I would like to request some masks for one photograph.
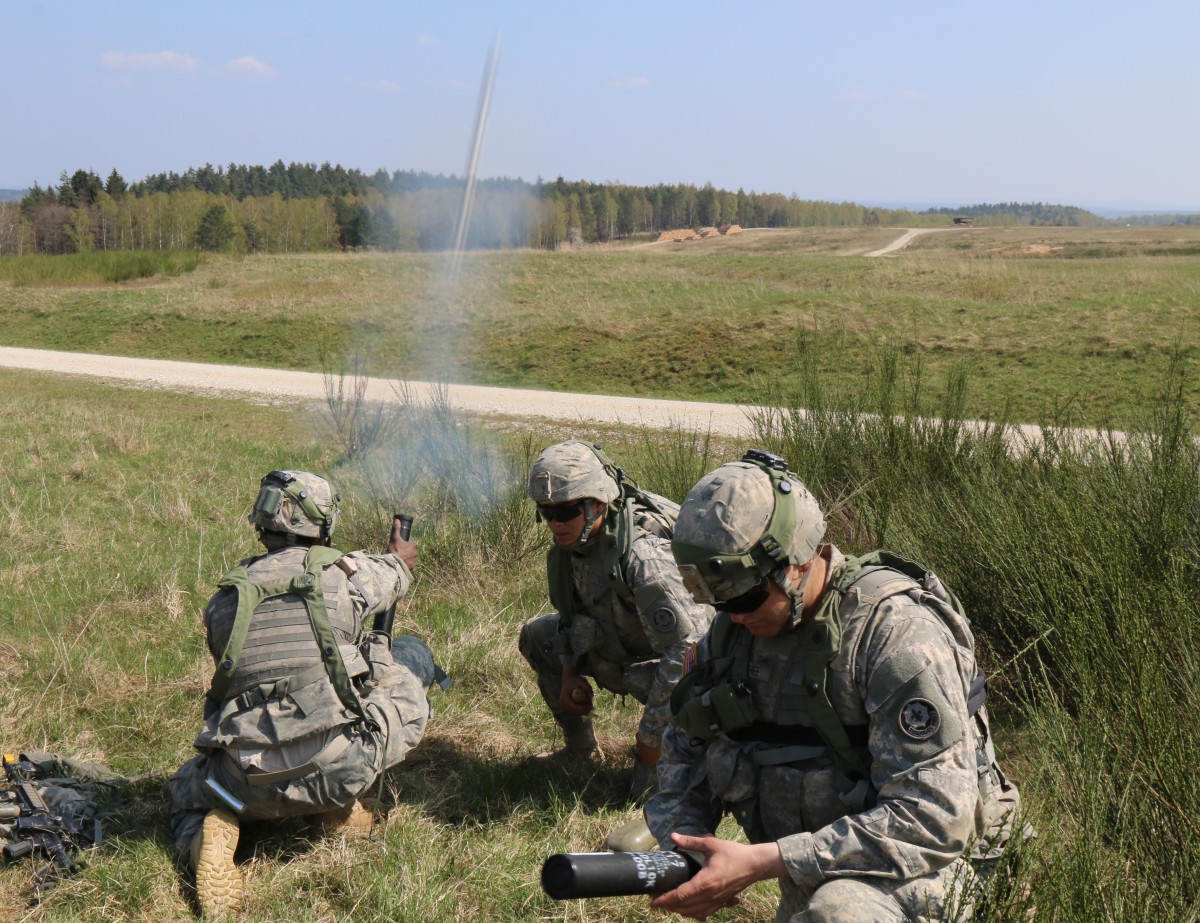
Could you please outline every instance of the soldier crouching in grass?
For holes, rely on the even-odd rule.
[[[613,693],[631,695],[645,707],[636,737],[636,757],[631,797],[640,800],[653,786],[671,692],[681,673],[684,655],[709,625],[714,610],[693,600],[683,585],[669,547],[676,504],[640,489],[596,446],[580,441],[569,441],[545,448],[531,468],[528,490],[555,541],[548,554],[549,597],[557,612],[530,620],[521,627],[519,650],[537,674],[539,689],[564,735],[566,754],[590,755],[597,747],[591,720],[594,693],[587,676]],[[653,842],[640,819],[611,834],[607,845],[615,849],[644,849]]]
[[[430,651],[420,639],[363,631],[366,620],[393,607],[410,587],[417,549],[394,528],[385,554],[342,553],[330,547],[338,500],[325,479],[302,471],[273,471],[265,476],[250,519],[268,552],[246,560],[224,577],[203,615],[216,670],[205,703],[205,725],[194,745],[201,752],[171,778],[171,823],[175,846],[194,872],[198,907],[205,916],[223,916],[241,905],[244,879],[233,861],[242,822],[308,815],[323,829],[369,833],[374,816],[360,799],[422,739],[430,709],[426,695],[436,670]]]
[[[802,483],[779,457],[752,450],[741,462],[726,464],[697,482],[680,509],[672,546],[685,582],[697,599],[715,604],[718,614],[698,650],[697,665],[677,685],[659,768],[660,790],[645,804],[646,821],[663,848],[687,852],[704,865],[690,881],[652,900],[652,906],[700,920],[738,901],[738,894],[755,881],[778,879],[782,893],[776,923],[885,923],[966,918],[1017,823],[1019,795],[996,763],[970,629],[960,607],[933,574],[885,551],[850,559],[822,540],[824,515]],[[749,845],[714,837],[725,810],[731,811],[750,841]]]

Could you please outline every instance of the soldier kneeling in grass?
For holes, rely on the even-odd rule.
[[[677,505],[640,488],[594,444],[570,441],[547,447],[533,463],[527,491],[555,541],[548,554],[549,597],[557,612],[536,617],[522,626],[518,648],[537,675],[539,690],[563,733],[566,753],[586,756],[597,748],[592,724],[593,692],[588,676],[610,692],[632,696],[645,706],[636,736],[636,752],[631,797],[638,801],[656,786],[656,770],[671,692],[683,669],[683,656],[708,626],[714,612],[709,606],[695,603],[685,589],[670,551],[670,537]],[[611,849],[638,850],[653,844],[641,818],[610,833],[607,844]]]
[[[646,820],[663,848],[683,851],[704,865],[691,880],[653,899],[652,906],[699,920],[738,902],[738,894],[755,881],[777,879],[782,892],[777,922],[910,923],[943,918],[966,919],[1011,839],[1030,832],[1018,820],[1019,795],[996,761],[973,637],[961,606],[932,572],[885,551],[851,559],[823,540],[826,521],[814,498],[780,457],[752,449],[742,461],[724,465],[697,482],[680,509],[671,548],[694,598],[714,605],[719,613],[698,648],[695,666],[676,686],[659,772],[660,789],[645,805]],[[733,813],[750,844],[714,836],[724,811]]]
[[[437,672],[431,653],[422,640],[363,630],[368,618],[387,612],[408,591],[417,559],[416,546],[394,529],[385,554],[343,553],[330,547],[338,500],[326,479],[302,471],[273,471],[265,476],[250,518],[267,553],[246,560],[223,578],[203,617],[216,668],[205,704],[205,724],[194,745],[201,752],[171,778],[171,825],[176,847],[194,870],[198,907],[205,916],[219,916],[240,906],[244,880],[233,860],[242,822],[309,815],[321,828],[366,833],[375,819],[361,799],[422,739],[430,709],[426,693]]]

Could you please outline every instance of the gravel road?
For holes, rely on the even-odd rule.
[[[744,441],[753,435],[750,417],[754,406],[449,384],[445,386],[450,404],[465,413],[486,417],[552,421],[587,426],[638,426],[654,429],[683,428]],[[58,373],[175,391],[251,398],[260,401],[325,401],[325,378],[317,373],[75,353],[0,346],[0,367]],[[394,387],[406,384],[412,399],[428,404],[439,385],[417,381],[403,383],[382,379],[368,379],[367,399],[385,401],[394,399]],[[1019,424],[1007,430],[1009,445],[1017,454],[1042,441],[1040,427]],[[1066,438],[1097,439],[1101,435],[1093,430],[1074,430],[1061,434]],[[968,428],[982,425],[968,422]]]
[[[747,407],[739,405],[609,396],[450,384],[446,386],[450,403],[468,414],[549,420],[590,425],[631,425],[662,429],[679,426],[734,438],[745,438],[751,434]],[[317,373],[97,355],[8,347],[0,347],[0,367],[59,373],[176,391],[250,397],[260,400],[325,401],[325,377]],[[369,379],[367,398],[384,401],[393,399],[395,381]],[[410,394],[419,402],[428,403],[436,386],[426,382],[407,382]]]
[[[904,248],[916,237],[928,233],[935,233],[953,230],[952,228],[907,228],[901,236],[883,248],[863,254],[867,257],[880,257]]]

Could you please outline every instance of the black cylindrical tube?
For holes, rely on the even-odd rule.
[[[400,530],[399,534],[400,538],[407,541],[410,538],[412,525],[414,520],[412,516],[396,513],[393,519],[400,522]]]
[[[667,852],[572,853],[551,855],[544,863],[541,875],[543,889],[549,897],[559,900],[661,893],[672,890],[690,879],[695,872],[695,866],[681,853]]]

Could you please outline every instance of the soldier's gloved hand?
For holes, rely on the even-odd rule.
[[[591,713],[593,709],[593,690],[589,682],[583,677],[579,675],[573,667],[566,665],[563,669],[559,701],[560,707],[568,714],[579,717],[585,716]]]

